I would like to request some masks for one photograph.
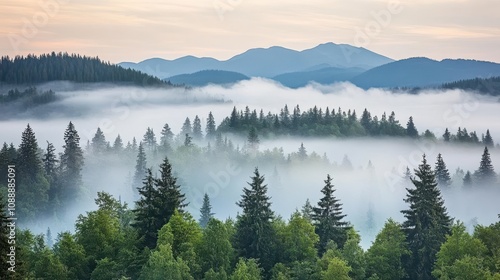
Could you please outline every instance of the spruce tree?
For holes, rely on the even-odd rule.
[[[451,135],[448,129],[449,128],[446,128],[444,133],[443,135],[443,139],[445,142],[449,142],[450,141]]]
[[[118,155],[122,152],[124,148],[123,146],[123,142],[121,136],[118,134],[113,143],[113,145],[112,149],[114,153]]]
[[[58,161],[55,153],[55,149],[53,144],[47,141],[47,148],[46,152],[43,156],[42,161],[43,159],[43,165],[45,172],[49,179],[49,181],[53,181],[56,175]]]
[[[407,124],[406,133],[406,135],[412,138],[418,138],[418,132],[413,121],[413,117],[412,119],[411,115]]]
[[[247,140],[250,150],[254,151],[258,150],[260,140],[259,140],[256,128],[252,126],[248,134]]]
[[[134,189],[139,188],[140,185],[141,187],[142,181],[143,179],[146,174],[147,164],[146,156],[142,142],[140,142],[139,145],[137,157],[133,182],[133,187]]]
[[[152,151],[153,153],[156,149],[157,143],[155,134],[153,130],[149,127],[148,127],[146,132],[144,136],[143,135],[143,140],[142,142],[145,150],[146,150],[151,153]]]
[[[210,140],[214,139],[216,135],[216,125],[212,112],[209,112],[208,119],[207,117],[206,131],[205,129],[207,139]]]
[[[267,194],[267,186],[264,182],[264,177],[260,175],[258,169],[256,168],[249,184],[250,188],[244,187],[243,192],[242,199],[236,204],[242,208],[242,213],[238,218],[236,225],[235,242],[235,248],[237,249],[239,257],[259,259],[260,263],[265,270],[269,271],[274,264],[274,244],[273,242],[275,235],[274,229],[272,225],[272,221],[274,214],[271,208],[270,198]]]
[[[451,183],[451,178],[449,172],[443,159],[441,154],[439,153],[437,157],[437,161],[435,167],[436,182],[437,182],[439,186],[444,187],[448,187]]]
[[[48,196],[49,184],[44,174],[42,161],[39,155],[39,147],[35,135],[29,123],[22,134],[22,138],[17,155],[17,183],[16,188],[18,199],[17,198],[19,217],[26,221],[27,219],[36,218],[45,211],[48,204]]]
[[[313,215],[314,213],[313,208],[311,204],[309,199],[306,199],[306,201],[304,205],[302,207],[301,212],[302,216],[310,222],[312,221]]]
[[[91,142],[91,150],[94,155],[101,155],[106,151],[107,147],[107,143],[104,134],[100,128],[98,127],[96,132]]]
[[[298,154],[298,158],[302,161],[306,159],[307,159],[307,151],[302,142],[300,148],[299,146]]]
[[[205,228],[211,218],[213,217],[214,213],[210,212],[212,211],[212,207],[210,203],[210,200],[208,194],[205,193],[204,195],[203,202],[202,206],[200,210],[200,216],[199,223],[201,227],[201,228]]]
[[[472,176],[470,171],[467,171],[463,179],[463,187],[466,188],[470,188],[472,185]]]
[[[313,207],[313,221],[316,228],[316,232],[320,239],[318,245],[318,251],[321,256],[326,251],[328,242],[333,240],[339,248],[343,247],[347,239],[347,230],[350,229],[349,223],[344,221],[346,215],[342,213],[342,205],[339,199],[335,197],[334,192],[336,191],[331,183],[332,179],[329,174],[325,181],[325,185],[321,191],[323,196],[318,203],[318,207]]]
[[[157,192],[155,188],[153,175],[151,169],[146,169],[145,176],[142,186],[137,189],[140,196],[139,200],[136,203],[136,207],[132,210],[135,215],[135,220],[132,226],[137,229],[141,243],[146,247],[152,249],[156,247],[157,235],[159,229],[157,220],[158,216],[155,200],[157,197]]]
[[[162,129],[161,133],[160,142],[160,146],[163,152],[168,152],[172,149],[172,145],[174,134],[168,124],[166,122]]]
[[[410,179],[416,188],[407,188],[407,198],[403,200],[409,204],[409,209],[401,211],[406,219],[402,225],[405,233],[410,255],[405,264],[407,271],[411,279],[433,279],[431,274],[436,257],[441,245],[445,240],[450,231],[452,221],[448,214],[436,182],[435,173],[433,172],[424,155],[422,162],[415,171],[415,178]]]
[[[483,144],[488,147],[493,147],[494,145],[494,143],[492,137],[491,137],[489,129],[488,129],[486,133],[486,135],[483,139]]]
[[[180,135],[191,134],[192,134],[192,128],[190,119],[187,117],[185,120],[181,129],[181,131]]]
[[[496,174],[492,165],[490,155],[487,147],[485,147],[484,150],[481,160],[480,164],[479,169],[475,171],[474,176],[475,181],[477,184],[484,185],[488,185],[488,186],[496,182]]]
[[[195,141],[201,141],[203,138],[202,128],[201,125],[201,121],[198,116],[197,114],[193,122],[192,132],[192,136]]]
[[[157,227],[159,229],[168,222],[176,210],[180,213],[183,213],[183,209],[188,205],[185,201],[185,194],[182,193],[180,187],[177,182],[177,178],[173,174],[172,167],[167,157],[165,158],[160,166],[160,177],[155,179],[155,187],[157,191],[157,196],[154,202],[158,213]]]
[[[76,130],[74,125],[70,122],[64,134],[64,140],[65,144],[63,147],[64,151],[61,157],[62,183],[63,188],[59,196],[60,200],[66,205],[72,204],[78,196],[82,182],[81,170],[82,170],[84,163],[83,151],[80,145],[80,138]]]

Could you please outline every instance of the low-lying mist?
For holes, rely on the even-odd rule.
[[[230,217],[235,218],[240,209],[236,205],[256,166],[266,178],[274,211],[287,220],[293,211],[301,208],[308,198],[314,206],[318,202],[327,173],[331,175],[348,220],[361,232],[365,249],[389,217],[402,221],[403,217],[400,211],[408,207],[403,200],[406,194],[405,187],[411,187],[403,177],[407,166],[412,170],[421,162],[423,153],[434,166],[438,152],[442,154],[453,181],[452,186],[441,191],[450,214],[470,226],[476,223],[488,224],[497,220],[500,187],[464,189],[462,181],[465,172],[477,170],[484,147],[471,145],[448,144],[441,141],[411,140],[404,138],[366,138],[326,139],[291,137],[260,139],[259,155],[244,153],[246,139],[228,135],[238,153],[220,155],[211,141],[212,153],[207,153],[207,142],[197,143],[197,153],[182,156],[176,155],[171,161],[190,205],[186,209],[197,218],[204,192],[209,193],[216,218],[224,219]],[[0,122],[2,134],[0,141],[19,145],[22,132],[28,122],[35,132],[40,147],[45,148],[47,140],[55,144],[56,152],[62,152],[63,135],[69,121],[73,122],[80,135],[82,148],[93,136],[99,126],[108,140],[111,144],[119,133],[125,144],[135,138],[140,141],[149,126],[153,129],[158,140],[163,124],[168,123],[174,133],[178,134],[186,117],[192,120],[198,114],[204,129],[208,113],[212,112],[217,124],[230,114],[234,105],[239,111],[248,106],[253,110],[276,113],[287,103],[290,108],[298,104],[303,111],[315,106],[332,109],[355,110],[359,119],[365,107],[376,116],[394,111],[403,127],[411,115],[419,132],[429,129],[440,139],[446,127],[454,134],[459,127],[465,127],[471,132],[476,130],[479,136],[489,128],[494,140],[500,140],[500,126],[496,121],[500,104],[495,98],[457,90],[449,91],[428,90],[417,95],[392,92],[380,89],[362,90],[348,83],[343,83],[326,86],[313,84],[300,89],[288,89],[266,79],[252,79],[228,87],[216,86],[188,89],[149,89],[129,87],[106,87],[81,90],[61,90],[56,92],[61,98],[56,102]],[[82,176],[85,189],[81,202],[68,211],[66,219],[57,223],[49,218],[32,227],[43,233],[49,225],[53,232],[72,229],[77,215],[96,208],[93,203],[97,191],[106,191],[128,203],[132,208],[137,197],[131,183],[137,156],[120,157],[110,156],[104,160],[87,155]],[[162,159],[161,155],[148,154],[148,166],[157,170]],[[493,147],[490,151],[493,165],[500,169],[500,149]],[[302,142],[309,157],[302,161],[294,157]]]

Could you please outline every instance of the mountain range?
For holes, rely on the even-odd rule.
[[[257,48],[248,50],[227,60],[218,60],[214,58],[187,56],[172,60],[157,58],[148,59],[138,63],[124,62],[118,64],[125,68],[131,68],[176,84],[182,84],[190,86],[201,86],[209,84],[229,84],[255,77],[263,77],[277,81],[285,86],[293,88],[301,87],[313,82],[324,84],[330,84],[335,82],[348,81],[362,88],[380,87],[384,88],[405,87],[434,87],[459,80],[500,76],[500,64],[491,62],[460,59],[447,59],[438,61],[423,57],[408,58],[397,61],[366,49],[344,44],[325,43],[310,49],[298,51],[276,46],[268,48]]]

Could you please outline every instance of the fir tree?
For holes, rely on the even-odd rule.
[[[409,120],[407,124],[406,133],[406,135],[412,138],[417,138],[419,134],[414,124],[413,120],[414,119],[410,116]]]
[[[347,239],[347,231],[350,227],[347,222],[343,221],[346,215],[342,213],[342,205],[339,200],[334,195],[335,189],[331,182],[332,178],[328,175],[325,181],[325,185],[321,191],[324,195],[318,203],[318,207],[313,207],[313,221],[316,227],[316,232],[320,238],[318,246],[318,250],[321,256],[326,251],[328,242],[330,241],[334,241],[336,245],[342,248]]]
[[[166,122],[162,129],[161,133],[160,142],[161,150],[162,148],[163,152],[168,152],[170,151],[172,147],[171,148],[172,145],[174,134],[168,124]]]
[[[201,121],[198,116],[197,114],[193,122],[193,127],[192,136],[195,141],[201,141],[203,138],[202,128],[201,125]]]
[[[487,147],[485,147],[484,150],[481,160],[479,168],[474,174],[475,183],[483,185],[488,185],[492,184],[497,181],[496,180],[496,174],[492,165],[490,155]]]
[[[451,137],[451,135],[448,129],[449,128],[446,128],[445,133],[443,135],[443,139],[445,142],[449,142]]]
[[[205,228],[207,225],[210,219],[213,217],[214,213],[210,212],[212,211],[212,207],[210,203],[210,200],[208,194],[205,193],[204,195],[203,202],[202,206],[200,210],[200,216],[199,223],[202,228]]]
[[[157,143],[155,134],[153,130],[149,126],[144,136],[143,137],[143,145],[146,151],[147,150],[149,152],[154,152],[156,149]]]
[[[209,112],[209,113],[206,126],[206,131],[205,129],[207,139],[210,140],[214,139],[216,135],[216,125],[212,112]]]
[[[63,147],[64,151],[61,157],[61,168],[62,172],[61,176],[63,182],[64,190],[61,190],[60,200],[66,204],[70,204],[74,202],[79,193],[82,182],[81,172],[84,164],[83,150],[80,146],[80,138],[76,130],[74,125],[70,122],[64,134],[64,140],[65,144]]]
[[[439,186],[444,187],[448,187],[451,183],[451,178],[449,172],[443,159],[441,154],[439,153],[437,157],[437,161],[435,167],[436,182],[437,182]]]
[[[441,245],[446,240],[446,235],[450,233],[452,219],[448,215],[444,203],[437,185],[435,175],[427,161],[424,154],[422,162],[415,171],[416,178],[410,179],[416,188],[407,188],[407,198],[403,200],[409,204],[409,209],[401,211],[406,219],[403,224],[403,229],[406,235],[410,256],[406,262],[407,271],[411,279],[433,279],[431,274],[436,257]]]
[[[140,142],[139,145],[136,163],[134,176],[133,183],[133,187],[134,189],[139,187],[142,183],[142,181],[146,173],[147,165],[147,161],[142,142]]]
[[[470,188],[472,185],[472,176],[470,171],[467,171],[463,179],[463,187],[466,188]]]
[[[249,147],[252,151],[254,151],[258,150],[260,140],[259,140],[256,128],[252,126],[249,131],[248,135],[247,140]]]
[[[135,214],[135,220],[132,226],[137,229],[141,243],[146,247],[152,249],[156,247],[157,234],[159,229],[157,220],[158,216],[155,200],[157,197],[157,192],[154,185],[154,178],[151,169],[147,169],[145,173],[146,174],[142,186],[137,189],[140,196],[139,200],[136,202],[136,206],[134,210],[132,210]]]
[[[304,205],[302,207],[301,212],[302,216],[310,222],[312,221],[314,213],[313,208],[311,204],[309,199],[306,199],[306,201]]]
[[[483,139],[483,144],[488,147],[493,147],[494,145],[494,143],[492,137],[491,137],[489,129],[488,129],[484,138]]]
[[[186,118],[184,123],[183,124],[180,135],[191,134],[192,134],[192,129],[191,122],[189,118]]]
[[[306,149],[303,144],[302,142],[300,148],[299,146],[298,154],[298,158],[302,161],[306,159],[307,159],[307,153]]]
[[[42,159],[45,173],[48,177],[50,182],[54,182],[53,181],[56,175],[58,161],[55,153],[55,149],[53,144],[47,141],[47,149],[45,154],[44,154]]]
[[[236,225],[235,246],[240,256],[248,259],[252,258],[259,259],[262,266],[266,271],[270,270],[274,264],[274,246],[273,241],[275,234],[271,221],[274,217],[274,213],[271,209],[271,205],[270,198],[267,194],[267,185],[264,184],[264,177],[260,175],[258,169],[256,168],[249,184],[250,188],[244,187],[243,192],[242,199],[236,204],[242,208],[242,213],[238,218]]]
[[[187,147],[189,147],[193,145],[192,142],[192,138],[189,134],[185,134],[184,146]]]
[[[177,178],[173,174],[172,167],[167,157],[165,158],[160,166],[160,177],[155,180],[155,185],[157,192],[157,197],[154,202],[158,213],[157,227],[159,229],[168,222],[176,210],[180,213],[183,213],[183,209],[188,205],[185,201],[185,194],[181,193],[180,185],[177,184]]]
[[[91,142],[91,150],[94,155],[101,155],[106,151],[107,147],[107,143],[104,135],[100,128],[98,127],[96,132]]]
[[[45,235],[46,243],[48,248],[52,249],[53,245],[53,240],[50,228],[47,228],[46,237]]]
[[[119,154],[123,151],[124,147],[123,146],[123,142],[121,136],[118,134],[113,143],[113,145],[112,150],[113,150],[115,154]]]

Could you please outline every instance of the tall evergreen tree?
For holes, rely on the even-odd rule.
[[[316,227],[316,232],[320,239],[318,245],[318,250],[321,256],[325,252],[329,241],[333,241],[341,248],[343,247],[347,239],[347,232],[350,228],[349,223],[344,221],[346,215],[342,213],[342,205],[339,199],[334,196],[335,189],[331,182],[332,178],[328,175],[325,181],[325,185],[321,191],[323,196],[318,203],[318,207],[313,207],[313,221]]]
[[[139,188],[140,185],[141,187],[142,181],[143,179],[146,174],[147,166],[147,161],[146,156],[142,142],[140,142],[139,145],[137,157],[133,182],[133,188]]]
[[[307,151],[302,142],[300,148],[299,146],[298,154],[298,158],[303,161],[303,160],[307,159]]]
[[[419,135],[417,130],[413,121],[413,117],[412,119],[411,115],[407,124],[406,131],[406,135],[412,138],[417,138],[418,136]]]
[[[57,168],[57,164],[58,162],[57,157],[55,153],[55,149],[53,144],[47,141],[47,149],[45,154],[44,154],[42,159],[45,172],[45,174],[49,177],[49,181],[53,181],[56,175]]]
[[[264,177],[260,175],[258,169],[256,168],[249,184],[250,188],[244,187],[243,192],[242,199],[236,204],[242,208],[242,213],[238,218],[236,225],[235,246],[240,257],[259,259],[262,266],[266,271],[270,270],[274,264],[274,245],[273,241],[275,234],[272,224],[272,220],[274,216],[271,206],[270,198],[267,194],[267,186],[264,182]]]
[[[209,140],[211,140],[215,138],[216,134],[216,125],[212,112],[209,112],[208,118],[207,119],[206,128],[205,133],[206,131],[206,138]]]
[[[83,151],[80,145],[80,138],[72,122],[70,122],[64,134],[64,139],[65,145],[63,145],[64,151],[61,157],[62,180],[63,188],[61,191],[59,198],[64,204],[68,205],[74,202],[76,198],[79,194],[82,181],[81,173],[84,163]]]
[[[437,182],[439,186],[444,187],[448,187],[451,183],[451,178],[449,172],[443,159],[441,154],[439,153],[437,157],[437,161],[435,167],[436,182]]]
[[[306,199],[306,201],[304,205],[302,207],[301,211],[301,215],[310,222],[312,221],[314,213],[313,208],[311,204],[309,199]]]
[[[483,144],[488,147],[493,147],[494,145],[494,143],[492,137],[491,137],[489,129],[488,128],[485,136],[483,139]]]
[[[443,138],[445,142],[449,142],[451,138],[451,134],[448,129],[447,127],[444,134],[443,133]]]
[[[91,149],[93,154],[96,155],[101,155],[105,152],[107,148],[107,143],[104,134],[100,128],[98,127],[96,132],[91,142]]]
[[[212,211],[212,207],[210,203],[210,200],[208,194],[205,193],[204,195],[203,202],[202,206],[200,210],[200,216],[199,223],[201,227],[201,228],[205,228],[211,218],[213,217],[214,213],[210,212]]]
[[[124,147],[123,146],[123,142],[121,136],[118,134],[113,143],[113,145],[112,149],[115,154],[119,154],[123,151]]]
[[[34,132],[28,123],[28,125],[22,134],[21,143],[18,150],[17,157],[18,155],[16,167],[18,171],[16,188],[18,197],[18,207],[19,217],[24,219],[36,217],[45,211],[48,203],[48,196],[49,184],[44,175],[42,161],[39,155],[39,147]]]
[[[248,135],[247,140],[250,150],[254,151],[258,150],[260,140],[259,140],[256,128],[253,126],[252,126],[249,131]]]
[[[484,150],[481,160],[480,164],[479,169],[475,171],[474,176],[475,182],[482,185],[488,185],[492,184],[496,182],[496,174],[492,165],[490,155],[487,147],[485,147]]]
[[[192,130],[193,128],[192,135],[193,139],[196,141],[201,141],[203,138],[203,136],[201,122],[200,118],[196,115],[194,120]]]
[[[153,152],[155,151],[157,146],[157,142],[155,134],[152,128],[148,127],[146,132],[144,136],[143,137],[143,143],[144,149],[148,151],[149,152]]]
[[[415,171],[415,178],[410,179],[416,188],[407,188],[407,198],[403,200],[409,204],[409,209],[401,211],[406,219],[402,225],[405,233],[410,255],[405,264],[408,273],[411,279],[433,279],[431,274],[436,257],[441,245],[445,240],[450,231],[452,221],[448,214],[436,182],[435,173],[433,172],[424,155],[422,162]]]
[[[191,134],[192,134],[192,128],[190,119],[187,117],[185,120],[181,129],[180,135]]]
[[[136,206],[134,210],[132,210],[135,214],[135,220],[132,226],[137,229],[141,243],[146,247],[152,249],[156,247],[157,235],[159,228],[157,228],[158,222],[157,223],[158,215],[155,203],[155,199],[157,198],[157,193],[154,184],[154,178],[151,169],[147,169],[145,173],[146,174],[142,186],[137,189],[140,196],[139,200],[136,202]]]
[[[472,176],[470,171],[467,171],[463,179],[463,187],[466,188],[470,188],[472,185]]]
[[[172,145],[174,134],[168,124],[166,122],[162,129],[161,134],[160,141],[160,145],[161,149],[165,152],[169,152],[170,151],[172,147],[171,148]]]
[[[160,177],[155,180],[155,185],[157,192],[157,198],[154,200],[158,215],[157,227],[159,229],[168,222],[176,210],[180,213],[183,213],[183,209],[188,205],[185,201],[185,194],[182,193],[180,187],[177,182],[177,178],[173,174],[172,167],[167,157],[165,158],[160,166]]]

